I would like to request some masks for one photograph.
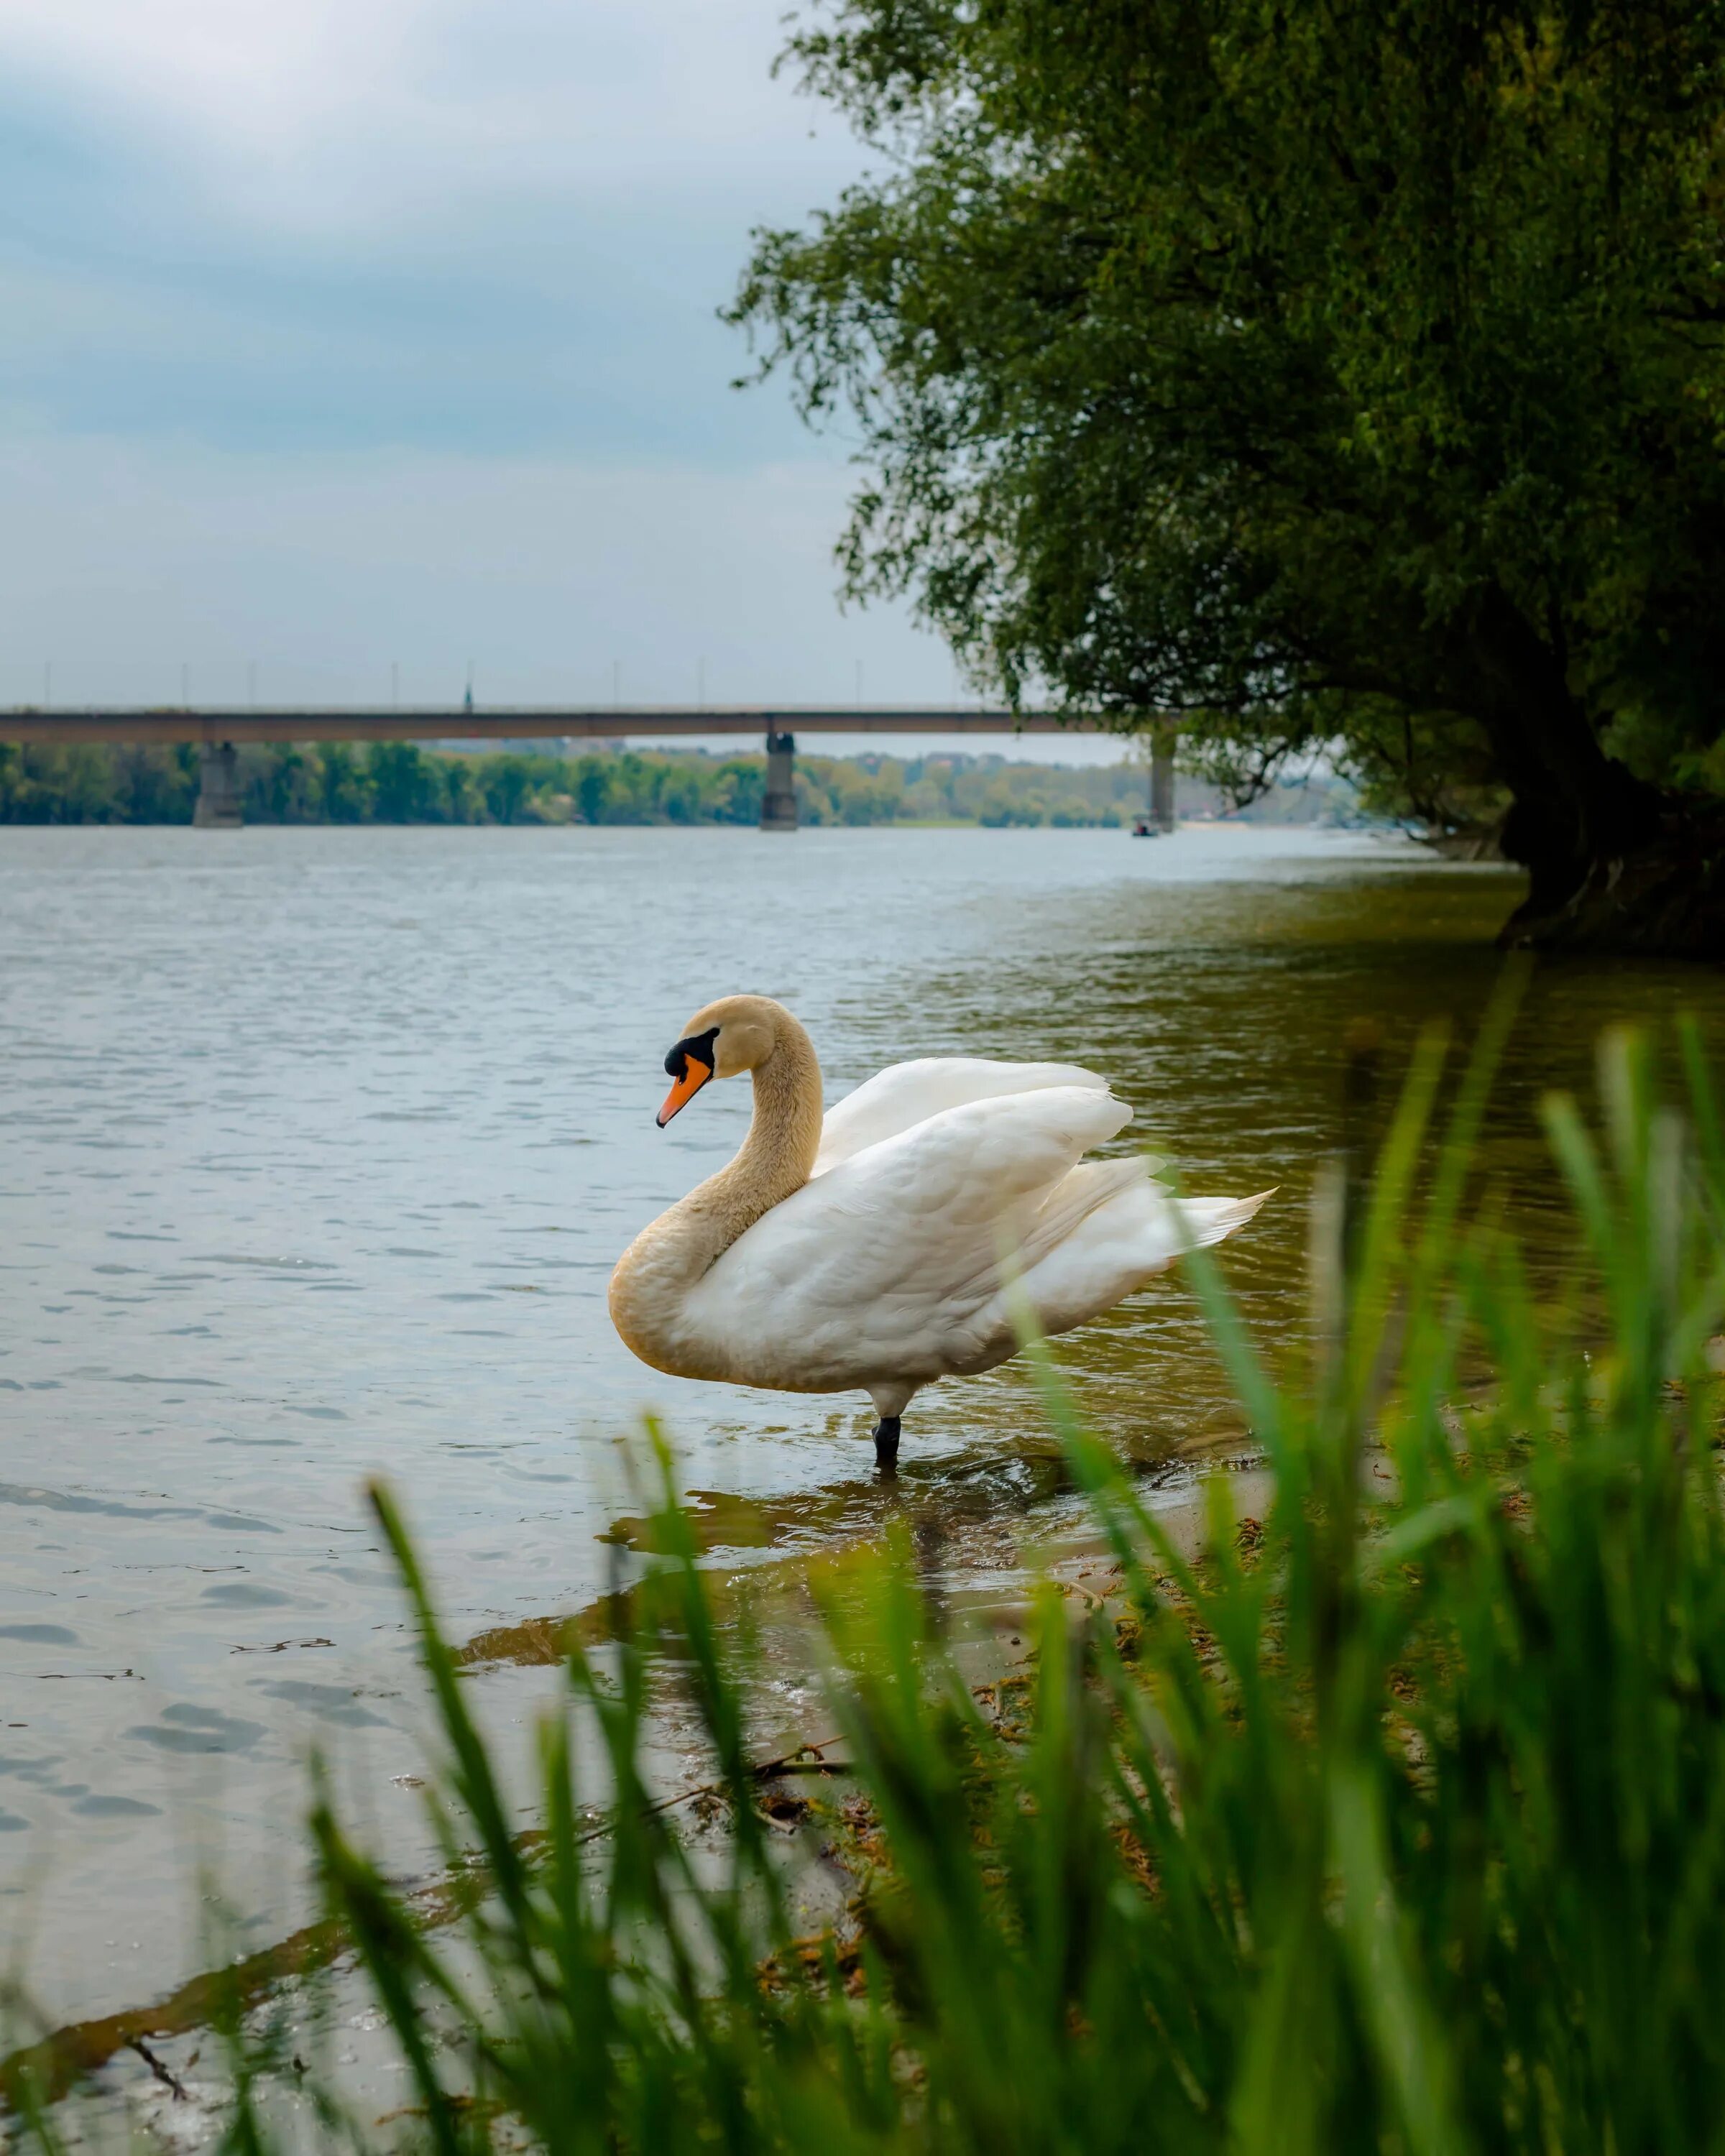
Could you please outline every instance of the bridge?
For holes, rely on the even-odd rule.
[[[0,740],[28,744],[131,743],[196,744],[200,749],[200,790],[193,821],[203,828],[237,829],[244,820],[235,752],[241,743],[360,740],[439,742],[667,738],[752,734],[766,742],[767,777],[761,822],[762,830],[795,830],[794,751],[798,733],[1004,735],[1106,732],[1096,719],[1007,708],[924,706],[659,706],[470,707],[174,707],[48,710],[25,706],[0,716]],[[1152,734],[1150,822],[1163,830],[1173,828],[1174,733],[1163,725]]]

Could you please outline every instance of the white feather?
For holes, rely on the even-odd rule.
[[[827,1111],[813,1174],[817,1177],[859,1152],[905,1131],[949,1107],[1058,1086],[1076,1086],[1106,1093],[1109,1086],[1102,1076],[1078,1066],[1051,1063],[1019,1063],[973,1057],[928,1058],[888,1065]]]

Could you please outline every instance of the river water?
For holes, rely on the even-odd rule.
[[[1303,1194],[1337,1127],[1337,1043],[1354,1015],[1379,1019],[1394,1057],[1435,1014],[1468,1029],[1497,970],[1489,939],[1516,894],[1502,870],[1444,866],[1395,840],[1224,825],[1145,844],[1112,833],[935,831],[340,829],[0,831],[0,1953],[24,1971],[47,2024],[157,1997],[202,1964],[200,1874],[259,1945],[304,1918],[305,1759],[321,1746],[358,1813],[392,1849],[418,1835],[418,1704],[398,1599],[359,1493],[363,1476],[389,1476],[416,1527],[452,1633],[493,1643],[474,1685],[505,1722],[528,1717],[545,1681],[508,1642],[593,1599],[631,1530],[630,1439],[644,1407],[663,1409],[715,1558],[802,1551],[871,1529],[888,1501],[937,1520],[1040,1518],[1063,1502],[1024,1378],[1012,1368],[922,1395],[906,1419],[900,1491],[875,1484],[867,1404],[682,1385],[635,1365],[609,1330],[608,1271],[635,1228],[728,1156],[747,1126],[747,1088],[715,1087],[661,1135],[662,1055],[695,1008],[735,988],[777,994],[809,1024],[834,1096],[889,1060],[941,1050],[1085,1061],[1109,1074],[1139,1112],[1132,1137],[1173,1158],[1194,1192],[1281,1191],[1228,1255],[1228,1272],[1267,1342],[1298,1334]],[[1607,1020],[1695,1007],[1725,1040],[1725,982],[1702,970],[1572,963],[1538,973],[1494,1109],[1486,1151],[1544,1266],[1567,1261],[1531,1110],[1545,1086],[1587,1086],[1590,1041]],[[1182,1287],[1168,1283],[1065,1344],[1065,1357],[1098,1424],[1147,1464],[1224,1460],[1244,1436]]]

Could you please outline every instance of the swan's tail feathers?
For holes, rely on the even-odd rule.
[[[1178,1201],[1145,1175],[1137,1162],[1108,1161],[1080,1165],[1060,1185],[1061,1205],[1049,1204],[1024,1245],[1023,1290],[1042,1330],[1051,1336],[1090,1321],[1175,1265],[1183,1251],[1218,1243],[1249,1222],[1271,1191],[1241,1199],[1199,1198]],[[998,1320],[1003,1339],[1013,1337],[1011,1312],[1004,1299],[988,1312],[988,1324]]]
[[[1199,1199],[1175,1201],[1175,1207],[1188,1232],[1185,1247],[1203,1248],[1219,1243],[1250,1222],[1266,1201],[1275,1194],[1279,1186],[1273,1186],[1263,1192],[1242,1199]]]

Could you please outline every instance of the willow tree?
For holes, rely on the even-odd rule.
[[[732,313],[755,335],[762,372],[788,372],[806,416],[856,431],[864,476],[839,552],[851,593],[910,593],[978,681],[1106,714],[1125,731],[1168,710],[1246,787],[1319,742],[1436,819],[1461,798],[1504,802],[1503,850],[1531,872],[1512,938],[1719,954],[1725,945],[1725,0],[1581,0],[1552,7],[1429,0],[839,0],[794,35],[786,59],[879,152],[873,174],[798,230],[761,231]]]

